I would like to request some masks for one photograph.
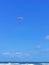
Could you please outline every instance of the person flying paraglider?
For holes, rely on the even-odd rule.
[[[21,23],[23,19],[23,17],[17,16],[16,19],[18,22],[19,23]]]

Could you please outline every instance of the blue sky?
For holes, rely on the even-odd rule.
[[[0,3],[0,61],[48,61],[49,59],[49,1],[47,0],[1,0]],[[21,24],[19,24],[19,20],[18,20],[15,18],[19,16],[23,18],[23,20],[21,20]]]

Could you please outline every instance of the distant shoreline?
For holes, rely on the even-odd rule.
[[[37,64],[35,63],[49,63],[49,62],[1,62],[0,63],[18,63],[22,64],[23,63],[23,64],[28,63],[30,64],[31,63],[35,64],[33,63]]]

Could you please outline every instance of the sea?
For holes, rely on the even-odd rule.
[[[48,62],[44,63],[46,62],[42,63],[44,62],[20,62],[16,63],[18,62],[13,63],[12,61],[12,63],[8,62],[3,62],[5,63],[0,63],[0,65],[49,65],[49,63]]]

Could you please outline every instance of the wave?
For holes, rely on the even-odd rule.
[[[25,64],[15,63],[0,63],[0,65],[35,65],[33,64],[28,64],[30,63]]]

